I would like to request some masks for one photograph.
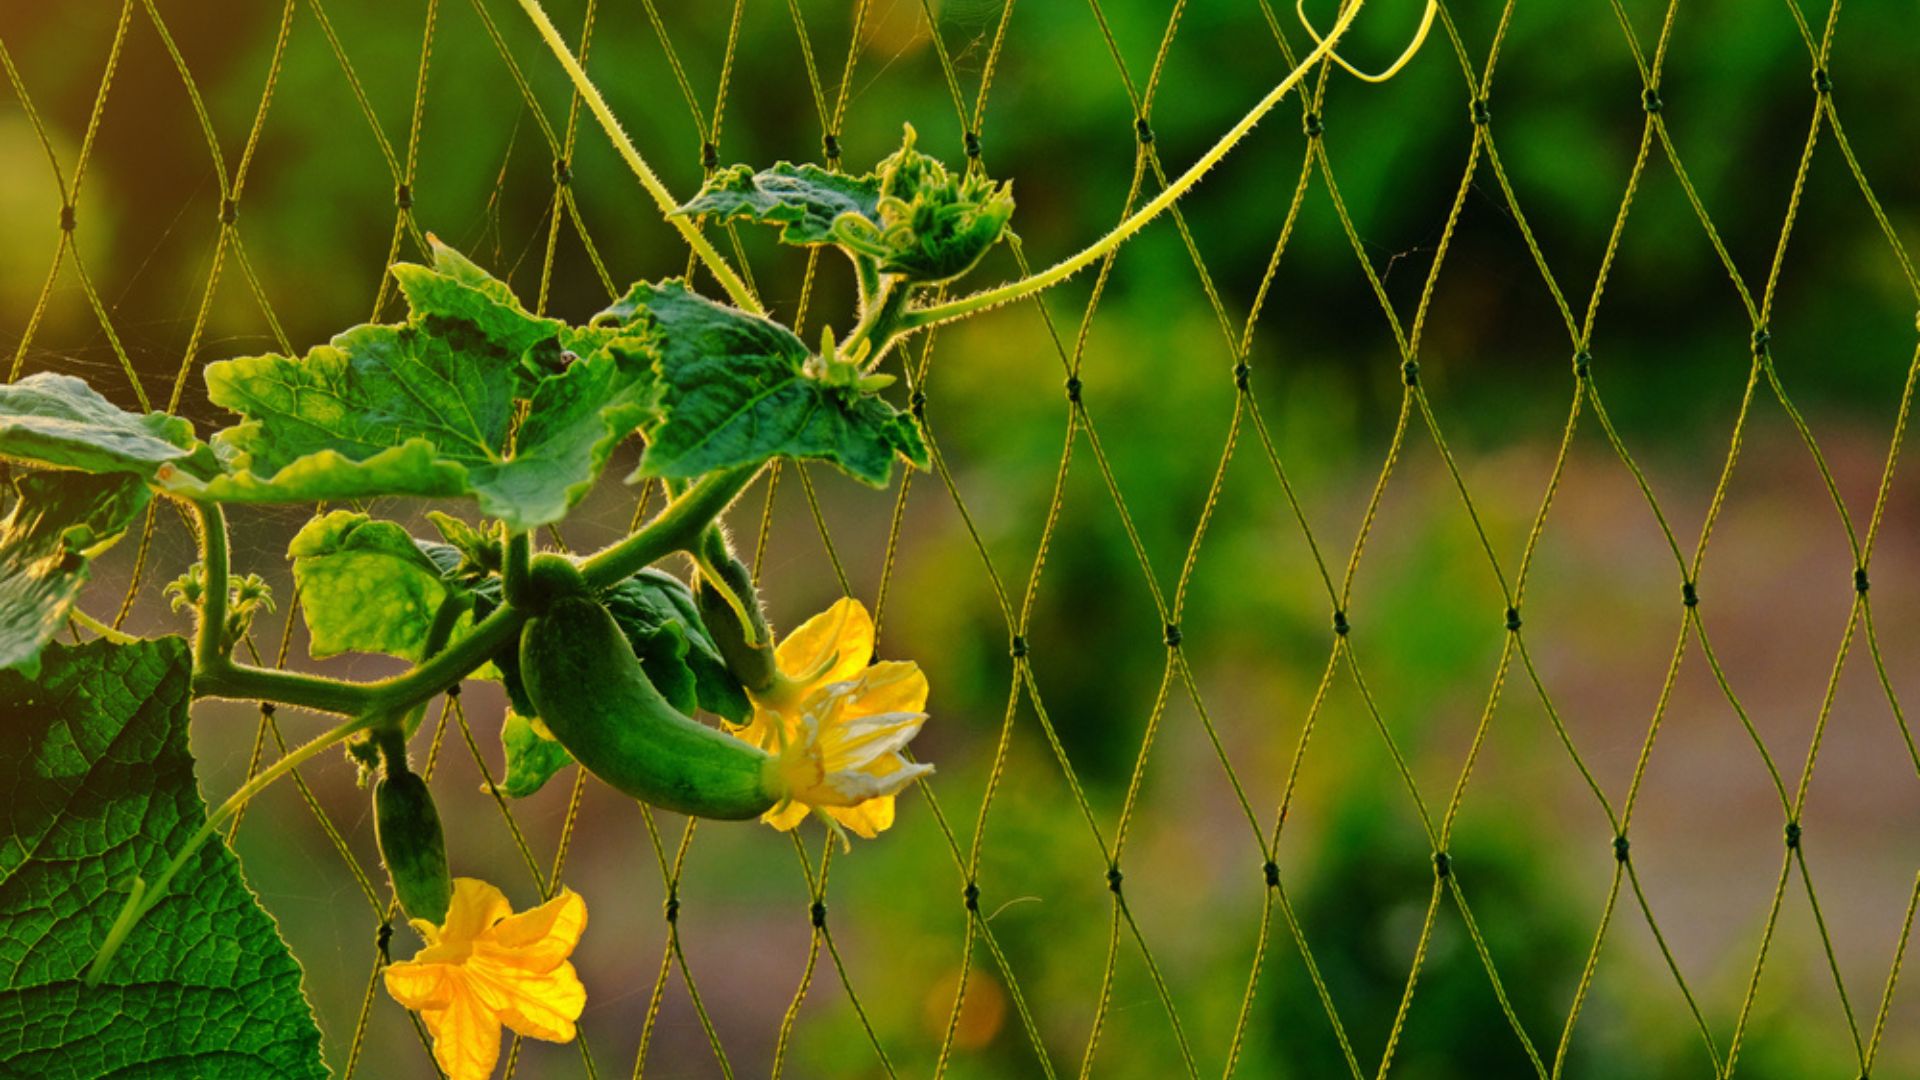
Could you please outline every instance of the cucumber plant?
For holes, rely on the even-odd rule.
[[[572,893],[514,917],[491,886],[452,877],[433,797],[406,757],[427,702],[472,676],[500,679],[512,707],[502,727],[508,795],[527,795],[572,759],[631,797],[688,814],[794,823],[795,807],[844,810],[886,798],[885,814],[852,819],[863,836],[892,820],[891,796],[930,768],[902,756],[924,713],[863,711],[863,677],[831,650],[816,671],[782,669],[752,581],[716,520],[771,462],[822,461],[875,488],[888,485],[897,462],[924,469],[931,457],[917,411],[892,402],[889,360],[907,336],[1040,292],[1106,256],[1189,190],[1332,50],[1361,5],[1354,0],[1295,69],[1195,164],[1104,238],[1044,271],[966,296],[946,293],[1008,235],[1013,192],[972,165],[958,172],[920,150],[910,126],[899,149],[863,176],[792,163],[718,170],[690,201],[674,201],[632,144],[537,2],[520,1],[606,132],[725,297],[713,299],[682,278],[642,283],[579,324],[528,311],[504,282],[436,240],[425,263],[393,266],[408,318],[353,327],[300,355],[266,354],[208,364],[207,396],[238,419],[203,439],[182,417],[124,411],[76,377],[43,372],[0,387],[0,464],[13,476],[10,512],[0,521],[0,708],[16,728],[0,751],[1,803],[23,856],[5,862],[10,879],[35,882],[31,896],[0,891],[0,938],[36,941],[45,982],[96,986],[48,1005],[49,1030],[93,1030],[71,1017],[95,1009],[102,1025],[142,1013],[126,996],[184,971],[168,952],[179,922],[283,984],[295,968],[218,845],[202,846],[252,796],[330,748],[346,746],[375,782],[376,831],[397,899],[431,946],[388,976],[395,997],[441,1009],[462,979],[446,973],[490,934],[533,940],[517,919],[565,939],[526,968],[554,985],[586,916]],[[233,567],[227,515],[253,505],[351,505],[395,497],[466,502],[467,515],[429,514],[436,538],[350,508],[317,513],[288,546],[312,656],[381,652],[412,664],[404,673],[368,682],[258,666],[235,656],[255,614],[273,603],[260,577]],[[167,590],[196,619],[192,639],[136,640],[86,615],[80,603],[91,563],[159,500],[175,503],[196,527],[200,557]],[[843,337],[827,331],[816,349],[773,319],[701,230],[713,221],[770,224],[785,244],[838,249],[851,264],[859,299]],[[337,725],[284,755],[207,813],[181,772],[188,703],[201,698],[243,699],[335,716]],[[536,549],[536,532],[564,521],[629,439],[643,447],[628,483],[659,482],[672,498],[625,538],[581,558]],[[299,1002],[297,1019],[270,1018],[288,1076],[318,1073],[317,1040]],[[112,824],[104,843],[77,853],[33,846],[77,806]],[[244,1022],[245,980],[203,986]],[[85,780],[109,763],[141,781],[109,791]],[[165,781],[170,816],[147,828],[141,806]],[[483,1046],[465,1057],[435,1048],[449,1072],[494,1060]],[[570,1038],[572,1018],[559,1014],[525,1033]],[[73,647],[53,639],[70,624],[99,638]],[[654,566],[678,554],[694,567],[687,580]],[[212,897],[242,913],[212,930]],[[919,674],[898,663],[881,666],[894,687]],[[136,726],[147,757],[114,748]]]

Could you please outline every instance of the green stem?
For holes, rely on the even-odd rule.
[[[525,532],[514,532],[507,537],[504,554],[502,574],[503,582],[502,590],[503,600],[524,607],[530,599],[528,577],[531,549],[530,535]]]
[[[888,275],[883,278],[878,292],[864,310],[860,320],[840,347],[843,354],[851,355],[862,340],[870,340],[873,344],[865,365],[867,370],[875,369],[900,334],[901,321],[906,312],[909,289],[898,275]]]
[[[141,640],[139,637],[121,632],[93,617],[75,607],[68,610],[68,618],[81,627],[113,643],[123,645],[135,643]]]
[[[712,472],[672,501],[645,529],[585,560],[579,568],[592,588],[606,589],[673,551],[692,549],[702,533],[759,473],[760,463]]]
[[[207,819],[151,884],[136,876],[130,895],[87,971],[85,981],[88,986],[97,986],[117,951],[140,920],[163,899],[170,882],[220,826],[254,796],[274,782],[314,756],[374,725],[381,714],[373,713],[355,717],[285,755],[272,766],[256,775],[208,815]]]
[[[1093,245],[1037,274],[959,299],[906,313],[900,322],[903,333],[956,320],[974,313],[1008,303],[1055,285],[1107,255],[1176,202],[1239,143],[1263,116],[1278,104],[1311,69],[1332,52],[1362,6],[1363,0],[1351,0],[1326,36],[1283,79],[1230,130],[1212,148],[1153,199]]]
[[[268,701],[336,714],[356,714],[375,704],[370,686],[311,674],[246,665],[223,659],[214,664],[200,667],[193,674],[192,691],[194,696]]]
[[[195,653],[196,666],[216,666],[229,656],[225,640],[229,594],[229,546],[224,510],[218,503],[194,502],[200,524],[203,579],[204,586],[200,606]]]
[[[518,0],[551,50],[566,70],[575,88],[623,158],[655,201],[668,222],[678,230],[735,304],[748,312],[761,315],[765,311],[740,277],[689,217],[674,214],[679,204],[644,160],[544,10],[540,0]]]

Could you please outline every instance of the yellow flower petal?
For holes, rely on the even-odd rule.
[[[926,678],[916,663],[909,661],[887,661],[870,665],[856,680],[857,687],[848,706],[848,712],[858,715],[887,712],[919,713],[925,710],[929,691]]]
[[[497,1017],[458,976],[454,981],[456,990],[446,1008],[422,1011],[421,1018],[433,1040],[435,1059],[450,1080],[488,1080],[498,1060],[501,1036],[501,1025]]]
[[[558,1042],[570,1041],[575,1035],[575,1024],[585,1005],[585,991],[571,963],[562,963],[558,968],[537,974],[477,958],[467,969],[475,993],[502,1023],[523,1035]]]
[[[895,796],[888,795],[870,799],[851,807],[825,807],[825,812],[849,830],[866,839],[873,839],[893,824],[895,813]]]
[[[404,1007],[417,1011],[446,1008],[454,991],[448,976],[451,969],[449,965],[414,960],[394,963],[384,969],[383,976],[389,994]]]
[[[515,965],[529,971],[542,972],[551,970],[566,960],[578,943],[587,921],[587,910],[583,899],[571,890],[563,889],[559,896],[533,909],[501,920],[485,936],[490,948],[512,954]]]
[[[498,888],[478,879],[462,877],[454,880],[454,888],[446,918],[439,931],[438,940],[444,944],[469,944],[495,923],[511,914],[511,905]]]
[[[805,821],[811,808],[802,802],[790,801],[769,811],[761,816],[761,821],[780,831],[789,831]]]
[[[875,639],[872,618],[859,600],[844,597],[822,613],[808,620],[788,635],[776,649],[776,660],[781,673],[791,680],[810,677],[814,685],[852,679],[865,668],[872,656]]]

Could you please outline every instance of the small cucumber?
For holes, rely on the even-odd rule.
[[[735,820],[757,817],[777,803],[780,789],[773,757],[750,744],[693,720],[672,707],[654,687],[612,615],[586,595],[556,597],[522,629],[519,666],[526,690],[551,733],[582,765],[616,789],[655,806],[689,815]]]
[[[440,925],[446,918],[453,890],[440,819],[425,780],[402,766],[398,769],[390,768],[376,785],[374,797],[377,841],[401,906],[408,916]]]

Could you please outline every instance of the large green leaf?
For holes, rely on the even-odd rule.
[[[249,419],[215,437],[233,471],[206,484],[191,481],[177,485],[182,494],[227,501],[311,501],[389,495],[474,496],[484,512],[522,530],[558,521],[591,485],[619,440],[652,415],[655,398],[648,346],[638,337],[597,330],[595,354],[540,379],[531,394],[530,417],[510,455],[507,444],[518,383],[518,354],[471,323],[432,315],[414,325],[357,327],[299,359],[271,355],[214,363],[206,369],[210,398]]]
[[[347,652],[375,652],[419,660],[432,622],[451,589],[438,566],[402,526],[394,522],[373,520],[363,513],[339,510],[314,518],[291,540],[288,550],[314,657],[325,657]]]
[[[531,380],[560,369],[560,353],[567,349],[586,356],[599,346],[602,335],[573,328],[561,321],[527,312],[508,286],[456,251],[430,236],[434,259],[432,268],[413,264],[396,264],[391,270],[408,301],[412,322],[434,328],[442,323],[467,324],[477,329],[486,339],[519,361],[519,374]]]
[[[196,1077],[206,1080],[325,1077],[317,1030],[301,986],[301,972],[241,876],[236,859],[218,837],[206,843],[174,880],[167,895],[135,926],[96,987],[84,986],[81,979],[123,905],[129,880],[157,878],[171,856],[205,820],[187,740],[190,664],[184,641],[171,638],[120,646],[101,641],[48,648],[39,680],[0,672],[0,715],[8,718],[0,749],[0,815],[10,834],[0,848],[0,1075],[37,1078]]]
[[[90,558],[117,538],[148,503],[151,491],[139,476],[125,473],[96,475],[68,470],[27,474],[16,481],[12,510],[0,523],[0,669],[21,666],[30,671],[43,646],[58,632],[87,578]]]
[[[674,212],[686,215],[710,215],[723,220],[744,220],[781,225],[780,240],[794,245],[815,245],[837,242],[833,223],[843,213],[853,213],[878,224],[879,179],[830,172],[811,164],[796,165],[784,162],[757,172],[743,164],[715,173],[696,196]]]
[[[190,422],[157,412],[142,415],[120,409],[76,377],[44,371],[0,387],[0,457],[20,459],[40,464],[96,472],[131,472],[150,477],[162,465],[191,457],[197,445]]]
[[[661,419],[651,430],[640,472],[644,475],[688,480],[717,469],[760,462],[776,456],[828,460],[869,485],[885,486],[896,454],[924,467],[928,453],[915,421],[880,398],[846,386],[831,386],[807,373],[809,350],[796,336],[777,323],[701,297],[676,279],[656,286],[641,282],[597,319],[647,327],[657,336],[662,389]]]

